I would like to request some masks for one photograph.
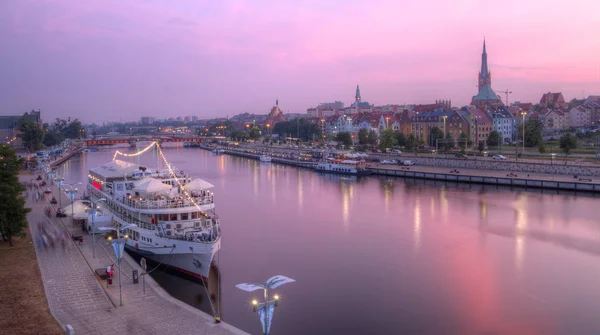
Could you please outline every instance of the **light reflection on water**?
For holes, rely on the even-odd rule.
[[[246,304],[253,296],[235,289],[234,285],[243,282],[260,282],[273,275],[284,274],[298,280],[277,291],[286,299],[277,310],[273,323],[273,332],[288,334],[387,334],[410,333],[428,334],[527,333],[572,333],[572,329],[591,334],[599,333],[600,323],[596,315],[600,313],[600,230],[596,198],[581,194],[540,191],[382,177],[357,178],[313,173],[309,170],[259,162],[225,155],[218,156],[200,149],[166,148],[164,154],[180,168],[213,184],[224,233],[220,265],[222,276],[224,320],[252,333],[259,333],[259,322]],[[96,166],[112,159],[112,151],[101,151],[70,161],[65,176],[69,183],[84,179],[90,166]],[[198,289],[170,276],[162,281],[175,296]],[[152,158],[141,158],[141,162],[153,168]]]

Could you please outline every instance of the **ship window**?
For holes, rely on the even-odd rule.
[[[119,191],[123,191],[123,184],[116,184],[116,190]]]
[[[192,212],[191,215],[191,219],[195,219],[199,218],[199,212]]]
[[[171,228],[171,224],[166,224],[166,228],[169,229]]]
[[[188,220],[189,214],[190,213],[183,213],[179,214],[181,215],[181,220]]]
[[[176,224],[176,228],[179,229],[181,229],[182,225],[180,224]]]
[[[200,226],[200,222],[196,221],[195,223],[195,227],[199,227]]]
[[[167,236],[171,236],[172,234],[173,233],[169,230],[168,232],[167,230]]]
[[[169,219],[169,215],[167,214],[158,214],[158,220],[161,221],[168,221]]]
[[[170,221],[176,221],[177,219],[177,214],[173,213],[175,214],[170,214],[169,222]]]

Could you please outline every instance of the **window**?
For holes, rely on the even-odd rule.
[[[123,184],[116,184],[116,190],[119,191],[123,191]]]
[[[188,220],[189,214],[190,213],[183,213],[179,214],[181,215],[181,220]]]
[[[169,229],[171,229],[171,224],[166,224],[166,228]]]
[[[180,224],[176,224],[176,228],[179,229],[183,228],[182,227],[182,225]]]
[[[192,212],[191,215],[191,219],[195,219],[199,218],[199,212]]]
[[[174,214],[170,214],[169,217],[169,221],[176,221],[177,219],[177,215],[175,212]]]
[[[169,215],[167,214],[158,214],[158,220],[161,221],[168,221],[169,219]]]

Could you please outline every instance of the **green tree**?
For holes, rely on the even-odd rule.
[[[82,134],[83,127],[82,126],[81,122],[77,119],[74,120],[69,122],[65,129],[63,134],[65,138],[71,139],[75,139],[79,138]]]
[[[339,132],[335,137],[335,141],[339,142],[347,146],[352,145],[352,136],[350,132]]]
[[[540,141],[542,141],[542,135],[543,125],[542,121],[538,120],[527,120],[525,123],[525,147],[534,147],[538,146]],[[521,124],[517,124],[517,134],[518,138],[522,140],[522,131],[523,129]]]
[[[21,132],[22,141],[25,148],[31,152],[37,151],[42,148],[42,143],[44,135],[43,129],[35,122],[29,117],[23,116],[19,121],[18,127]]]
[[[478,148],[479,152],[482,152],[485,148],[485,142],[482,140],[481,139],[478,143]]]
[[[560,147],[567,156],[570,153],[571,149],[575,149],[577,146],[577,138],[569,133],[566,133],[560,137],[559,142]]]
[[[49,147],[54,146],[60,144],[63,140],[61,133],[60,133],[55,130],[50,130],[45,133],[43,141],[44,146]]]
[[[415,150],[416,146],[417,146],[418,142],[414,134],[410,134],[407,139],[404,146],[406,151],[411,151]]]
[[[284,121],[276,123],[274,127],[272,127],[272,134],[279,134],[279,136],[283,138],[289,136],[295,137],[299,135],[299,136],[302,141],[309,141],[315,138],[321,138],[321,131],[320,126],[307,120],[303,118],[300,118],[289,121]]]
[[[378,138],[377,132],[373,131],[375,130],[371,130],[369,131],[368,140],[368,144],[373,146],[377,144]]]
[[[459,147],[463,150],[465,150],[467,145],[466,141],[468,140],[468,137],[466,133],[462,132],[461,133],[459,136],[460,139],[465,141],[460,141],[459,143]]]
[[[381,135],[380,144],[380,148],[382,151],[388,148],[392,148],[396,146],[398,142],[395,132],[391,128],[387,128],[382,131]]]
[[[454,147],[455,143],[454,138],[449,134],[451,133],[447,133],[446,136],[444,143],[444,148],[446,151],[450,150]]]
[[[23,229],[27,226],[26,215],[31,210],[25,207],[25,200],[22,195],[24,187],[20,182],[18,178],[19,173],[24,164],[24,160],[17,157],[14,151],[9,147],[1,144],[0,149],[0,232],[4,240],[7,240],[10,246],[12,246],[12,236],[23,236]]]
[[[368,129],[364,128],[363,128],[359,130],[358,134],[359,144],[362,145],[366,145],[368,142],[369,133]]]
[[[488,147],[495,147],[499,146],[500,142],[500,133],[496,131],[491,131],[489,134],[487,139],[487,143]]]
[[[429,141],[430,141],[429,145],[435,147],[437,142],[436,140],[439,139],[443,139],[444,137],[443,131],[438,127],[432,127],[429,132]]]
[[[398,131],[395,132],[395,133],[397,140],[397,145],[402,146],[404,146],[406,142],[406,138],[404,134],[402,132]]]
[[[538,149],[539,153],[544,153],[546,152],[545,145],[543,141],[540,141],[538,145]]]
[[[252,139],[255,140],[259,138],[261,134],[260,129],[260,128],[256,126],[252,126],[254,127],[250,128],[249,136],[251,140]]]

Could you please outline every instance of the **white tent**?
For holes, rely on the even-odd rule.
[[[197,178],[183,186],[188,190],[197,190],[208,189],[214,187],[212,184],[202,179],[198,178]]]
[[[67,205],[67,206],[63,208],[63,213],[67,214],[69,216],[73,215],[74,220],[80,220],[87,219],[88,215],[89,208],[84,202],[80,201],[75,201],[71,207],[71,205]]]
[[[146,177],[135,183],[133,191],[137,192],[141,194],[148,194],[167,191],[171,189],[171,186],[161,182],[161,181],[150,177]]]

